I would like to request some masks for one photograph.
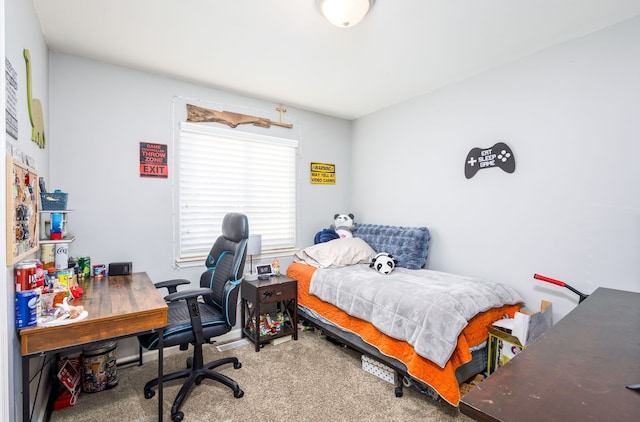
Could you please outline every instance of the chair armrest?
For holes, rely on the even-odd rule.
[[[175,293],[177,290],[177,286],[186,284],[190,284],[190,281],[185,279],[171,279],[173,280],[168,280],[156,283],[153,285],[157,288],[167,288],[170,294],[171,293]]]
[[[173,302],[174,301],[192,298],[196,298],[200,296],[211,294],[213,290],[206,288],[197,288],[195,289],[191,289],[173,293],[169,294],[170,295],[165,296],[165,300]]]

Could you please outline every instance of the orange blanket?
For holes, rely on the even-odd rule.
[[[287,275],[298,280],[298,302],[344,329],[352,331],[360,335],[364,341],[376,347],[384,354],[395,358],[406,365],[408,373],[416,379],[430,386],[437,391],[444,400],[454,406],[458,405],[460,398],[460,390],[455,374],[457,368],[471,360],[470,347],[478,345],[487,340],[488,336],[487,326],[506,315],[512,316],[521,307],[517,305],[508,305],[498,308],[494,308],[480,314],[471,319],[459,337],[456,349],[444,368],[416,354],[412,346],[403,341],[392,338],[382,333],[369,323],[363,320],[352,317],[333,305],[323,301],[315,296],[309,294],[309,287],[312,275],[317,268],[301,263],[293,263],[288,267]]]

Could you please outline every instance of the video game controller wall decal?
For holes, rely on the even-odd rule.
[[[508,173],[513,173],[515,170],[515,159],[512,150],[505,143],[499,142],[489,148],[482,149],[480,148],[473,148],[468,154],[465,161],[465,176],[468,180],[472,177],[481,169],[497,167]]]

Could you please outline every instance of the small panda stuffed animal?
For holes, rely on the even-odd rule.
[[[340,238],[348,238],[353,237],[352,231],[354,230],[353,223],[354,225],[354,214],[335,214],[334,219],[334,224],[331,225],[331,228],[334,229],[337,234]]]
[[[374,258],[372,263],[370,263],[370,268],[372,268],[383,274],[387,275],[391,273],[394,269],[397,264],[397,260],[390,254],[385,252],[382,252],[377,254]]]

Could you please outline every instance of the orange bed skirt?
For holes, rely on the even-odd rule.
[[[451,357],[443,369],[436,364],[417,354],[411,345],[403,341],[392,338],[378,331],[372,324],[349,315],[333,305],[323,301],[315,296],[309,294],[309,287],[312,275],[317,268],[301,263],[293,263],[288,267],[287,275],[298,280],[298,302],[305,307],[311,309],[341,328],[358,334],[363,340],[379,349],[381,353],[394,358],[404,363],[407,368],[407,372],[414,378],[430,386],[437,391],[442,398],[453,406],[458,406],[460,399],[460,390],[455,374],[456,368],[472,360],[470,348],[479,345],[488,339],[487,326],[506,315],[513,317],[514,313],[519,309],[521,305],[506,305],[498,308],[494,308],[479,314],[471,319],[458,338],[457,346]]]

